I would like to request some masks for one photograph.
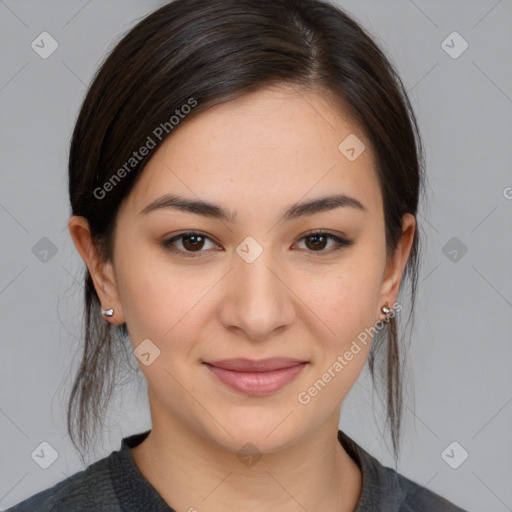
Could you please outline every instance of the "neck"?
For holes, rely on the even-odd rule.
[[[176,510],[220,512],[238,511],[242,508],[257,511],[278,510],[284,512],[302,510],[323,510],[335,512],[352,512],[356,507],[361,490],[361,471],[337,439],[339,413],[309,436],[278,452],[265,454],[259,458],[241,457],[225,449],[181,424],[173,421],[153,421],[153,428],[145,440],[132,450],[134,460],[139,469],[168,505]]]

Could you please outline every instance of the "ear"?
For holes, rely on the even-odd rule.
[[[381,296],[381,305],[387,303],[392,308],[395,303],[398,296],[400,285],[405,267],[411,250],[416,228],[416,218],[412,215],[408,213],[402,217],[402,236],[397,246],[394,254],[387,261],[382,283]]]
[[[109,322],[115,324],[123,324],[125,321],[118,293],[113,265],[110,260],[106,261],[101,256],[91,234],[88,221],[84,217],[72,215],[68,223],[68,228],[75,247],[87,266],[93,280],[94,286],[100,300],[103,309],[114,308],[114,315],[111,317],[103,317]]]

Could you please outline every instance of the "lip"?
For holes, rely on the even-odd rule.
[[[300,360],[280,357],[256,360],[238,358],[204,363],[213,374],[223,383],[236,391],[252,396],[258,396],[270,394],[276,392],[293,380],[302,370],[307,363]]]

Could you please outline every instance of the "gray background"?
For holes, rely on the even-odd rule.
[[[425,142],[429,180],[428,208],[423,204],[419,218],[425,238],[416,323],[410,340],[403,448],[398,471],[472,511],[512,511],[512,269],[512,64],[512,0],[464,0],[343,0],[338,3],[368,29],[395,63],[413,102]],[[81,261],[67,232],[68,207],[66,165],[68,144],[76,114],[90,80],[106,51],[140,18],[163,3],[149,0],[37,1],[0,0],[1,74],[0,78],[1,140],[0,224],[1,228],[0,277],[1,352],[0,369],[0,508],[6,508],[84,468],[66,435],[64,409],[77,359],[82,311]],[[384,413],[364,371],[342,406],[341,428],[386,465],[393,465],[389,440],[382,437]],[[151,427],[144,386],[133,382],[114,401],[103,440],[88,463],[119,449],[121,437]],[[48,59],[42,59],[30,46],[42,31],[50,33],[60,46]],[[30,455],[44,440],[54,447],[59,457],[48,469],[42,469]],[[440,455],[453,440],[469,453],[468,459],[455,470]],[[444,40],[456,30],[470,45],[457,59],[444,50],[446,43],[457,53],[462,48],[460,40]],[[462,452],[457,446],[451,458],[456,461]],[[55,253],[40,250],[52,246]]]

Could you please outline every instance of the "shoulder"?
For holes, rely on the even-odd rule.
[[[370,486],[372,497],[367,497],[372,504],[382,503],[386,502],[386,506],[382,510],[401,512],[470,512],[459,507],[447,499],[399,473],[390,467],[384,466],[374,458],[371,462],[374,469],[374,475],[378,475]]]
[[[459,507],[445,498],[424,487],[389,468],[385,469],[394,472],[399,485],[404,494],[402,502],[399,511],[402,512],[409,512],[413,510],[417,512],[470,512]]]
[[[356,512],[372,512],[376,511],[399,512],[470,512],[457,506],[448,500],[402,475],[393,469],[382,464],[340,429],[338,436],[339,440],[361,469],[363,478],[362,489]]]
[[[99,460],[81,471],[74,474],[50,488],[43,490],[8,509],[4,512],[75,512],[93,510],[100,512],[113,512],[118,510],[116,494],[112,486],[110,477],[115,459],[116,452],[112,452],[109,456]]]

